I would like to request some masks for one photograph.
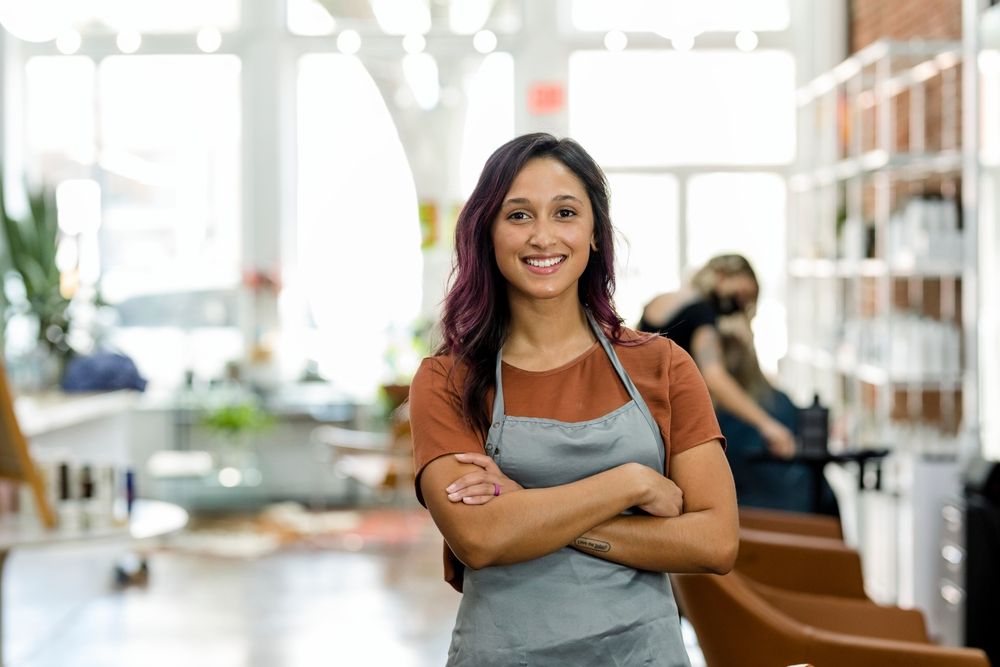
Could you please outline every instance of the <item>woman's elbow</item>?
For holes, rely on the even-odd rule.
[[[736,564],[736,556],[739,555],[740,547],[740,535],[738,530],[733,531],[726,531],[726,535],[722,539],[713,564],[712,571],[716,574],[728,574]]]
[[[722,547],[717,550],[709,566],[710,572],[714,574],[723,575],[728,574],[733,568],[736,562],[738,551],[738,540],[729,541]]]
[[[730,572],[735,565],[737,559],[739,547],[739,541],[738,532],[734,531],[727,531],[727,535],[721,536],[708,558],[706,565],[710,573],[724,575]]]
[[[477,570],[494,565],[494,560],[491,554],[480,549],[465,550],[463,554],[457,554],[459,559],[470,569]]]
[[[467,535],[455,540],[455,544],[450,544],[453,551],[458,558],[466,567],[477,570],[497,564],[497,548],[481,535]]]

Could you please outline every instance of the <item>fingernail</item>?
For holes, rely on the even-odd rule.
[[[454,491],[455,490],[455,486],[453,485],[451,485],[446,488],[446,492],[450,493]]]
[[[459,495],[456,493],[449,493],[448,496],[450,499],[454,499]]]

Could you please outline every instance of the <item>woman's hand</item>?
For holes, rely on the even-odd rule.
[[[767,442],[768,448],[771,454],[776,457],[783,458],[791,458],[796,453],[796,445],[794,435],[784,426],[778,421],[771,419],[759,428],[760,433]]]
[[[683,514],[683,492],[677,484],[659,472],[647,466],[639,464],[625,464],[636,466],[635,471],[639,478],[638,483],[644,490],[641,501],[637,506],[648,514],[659,517],[670,518]]]
[[[492,458],[483,454],[471,453],[462,453],[453,455],[460,462],[479,466],[482,470],[469,473],[454,481],[445,488],[450,502],[462,502],[466,504],[481,505],[504,493],[509,493],[523,489],[519,484],[504,475]]]

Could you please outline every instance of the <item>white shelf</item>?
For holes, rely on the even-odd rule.
[[[127,524],[94,526],[90,528],[72,527],[58,527],[47,530],[36,516],[6,515],[0,523],[0,553],[13,548],[51,546],[63,544],[97,541],[143,539],[160,536],[175,532],[185,527],[188,521],[188,514],[184,509],[171,503],[152,500],[137,500],[133,508],[133,513]]]
[[[919,260],[912,263],[890,263],[880,259],[842,260],[799,258],[789,260],[788,271],[790,276],[798,278],[827,278],[836,277],[841,278],[890,276],[901,278],[913,277],[918,278],[961,278],[966,270],[963,265],[940,261],[929,261]]]
[[[894,75],[883,81],[880,93],[890,96],[896,95],[912,83],[919,83],[947,68],[952,67],[960,61],[961,44],[955,41],[933,40],[889,41],[880,39],[854,54],[828,72],[796,90],[796,102],[799,107],[806,106],[862,73],[863,69],[885,58],[895,56],[915,59]]]
[[[961,388],[964,380],[961,374],[951,373],[930,375],[923,377],[912,377],[893,374],[881,364],[869,362],[856,362],[844,357],[839,358],[828,351],[812,347],[802,343],[794,343],[789,346],[788,357],[794,361],[811,366],[820,370],[834,370],[839,373],[872,385],[881,386],[893,385],[901,388],[939,390],[956,390]]]
[[[844,159],[832,164],[795,174],[789,180],[789,188],[795,192],[805,192],[820,187],[832,185],[852,178],[877,172],[891,171],[897,174],[909,176],[958,174],[962,167],[962,156],[959,150],[948,150],[925,154],[891,153],[881,150],[872,150],[857,157]]]
[[[821,350],[800,343],[796,343],[789,346],[789,357],[798,362],[810,365],[816,368],[826,370],[835,368],[835,360],[833,355],[827,351]]]
[[[887,275],[889,271],[889,267],[885,261],[877,259],[841,260],[797,258],[789,261],[788,272],[794,277],[829,278],[833,277],[850,278],[859,276],[876,277]]]
[[[77,425],[82,423],[128,412],[135,407],[139,399],[139,393],[128,390],[101,393],[71,394],[60,392],[50,392],[38,394],[24,394],[16,397],[14,408],[22,433],[28,438]]]

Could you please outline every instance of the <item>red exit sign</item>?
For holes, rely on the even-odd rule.
[[[543,115],[555,113],[562,110],[565,104],[565,90],[562,83],[544,82],[531,84],[528,95],[528,111],[535,115]]]

